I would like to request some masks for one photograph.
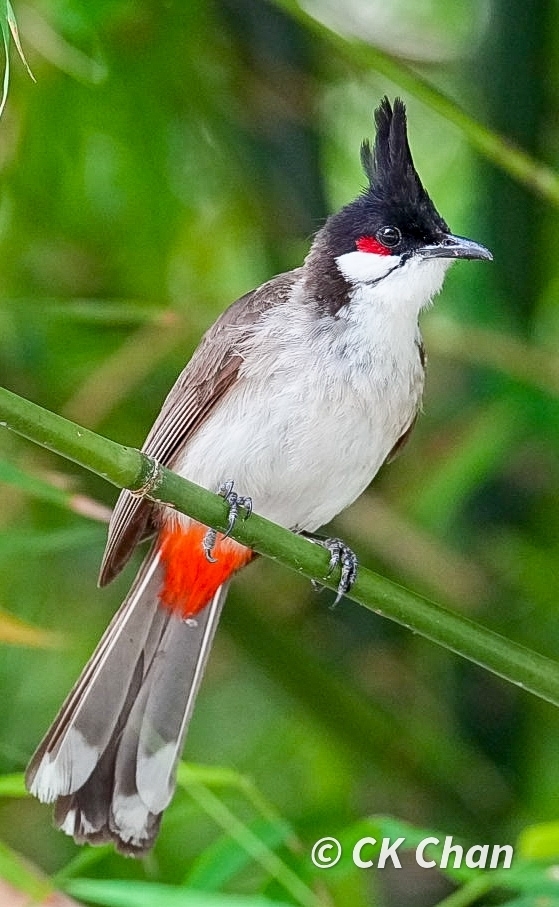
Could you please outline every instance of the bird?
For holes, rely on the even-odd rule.
[[[145,453],[188,479],[224,495],[230,507],[230,528],[238,514],[254,511],[297,533],[313,534],[349,506],[407,441],[421,406],[425,372],[425,352],[418,324],[419,316],[441,289],[447,269],[457,259],[492,260],[486,246],[452,233],[422,184],[410,154],[405,103],[383,97],[375,111],[376,140],[361,145],[361,160],[367,183],[357,198],[329,217],[316,234],[302,266],[276,276],[236,301],[210,327],[166,398],[142,448]],[[151,538],[151,546],[127,595],[28,766],[25,779],[29,791],[41,801],[54,804],[54,824],[80,843],[113,843],[120,853],[139,857],[150,851],[175,788],[177,765],[231,577],[253,559],[255,552],[175,511],[123,489],[113,511],[98,583],[104,586],[120,572],[139,543]],[[349,589],[357,568],[355,555],[339,539],[323,541],[342,571],[338,596]]]

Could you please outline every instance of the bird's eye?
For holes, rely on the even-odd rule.
[[[385,226],[376,231],[375,238],[387,248],[394,248],[401,242],[401,232],[396,226]]]

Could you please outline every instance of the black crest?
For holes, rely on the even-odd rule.
[[[448,226],[438,212],[422,184],[414,165],[408,141],[405,106],[399,98],[395,99],[393,107],[385,96],[375,112],[376,137],[373,149],[367,141],[361,146],[361,159],[369,185],[357,199],[329,218],[322,232],[324,241],[330,254],[334,256],[355,250],[356,240],[362,236],[373,236],[384,226],[396,226],[403,236],[399,252],[411,251],[426,244],[440,241],[443,234],[449,233]]]
[[[385,95],[375,113],[376,137],[373,151],[368,141],[363,142],[361,149],[361,161],[370,184],[366,195],[373,204],[393,208],[413,222],[426,223],[430,221],[433,227],[448,231],[448,227],[439,214],[422,184],[414,165],[407,137],[407,125],[405,105],[400,98],[396,98],[393,108]]]
[[[330,217],[317,235],[307,259],[308,271],[313,281],[313,297],[333,315],[349,301],[348,285],[335,262],[337,256],[355,251],[357,240],[362,237],[375,237],[377,231],[386,226],[397,227],[401,234],[398,254],[409,253],[427,244],[439,242],[449,230],[424,188],[414,166],[408,142],[405,107],[401,99],[395,99],[393,108],[386,96],[375,111],[376,137],[373,150],[368,142],[364,142],[361,149],[361,159],[369,184],[359,197]]]

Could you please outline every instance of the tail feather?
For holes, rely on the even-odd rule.
[[[222,608],[227,592],[227,586],[221,586],[211,603],[196,619],[182,620],[173,615],[165,628],[156,654],[151,662],[142,687],[134,703],[120,741],[115,774],[118,781],[114,791],[121,797],[126,797],[126,791],[119,788],[118,779],[125,776],[120,772],[120,766],[130,762],[129,752],[134,754],[136,767],[135,783],[142,800],[154,813],[162,812],[171,800],[175,786],[175,770]],[[196,639],[196,658],[188,657]]]
[[[162,813],[174,793],[176,767],[227,590],[227,583],[220,587],[207,607],[193,620],[185,620],[160,604],[160,593],[164,580],[164,568],[154,547],[146,559],[130,591],[30,763],[25,777],[29,791],[44,802],[55,802],[55,823],[78,842],[101,843],[113,841],[121,852],[138,855],[150,849],[156,837]]]
[[[134,674],[138,668],[138,658],[143,656],[148,636],[158,618],[170,619],[168,613],[157,607],[157,590],[161,581],[158,568],[158,554],[149,553],[126,599],[116,613],[74,687],[63,704],[57,717],[33,756],[26,773],[26,783],[31,793],[45,802],[52,802],[60,796],[69,795],[80,789],[91,774],[103,752],[107,749],[119,716],[123,712]]]

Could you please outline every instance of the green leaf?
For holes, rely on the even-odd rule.
[[[260,838],[253,831],[247,823],[238,818],[220,798],[204,785],[199,782],[185,763],[179,763],[177,774],[177,782],[219,826],[233,840],[246,852],[248,857],[260,865],[269,876],[277,881],[293,896],[296,901],[305,907],[314,907],[317,903],[315,894],[297,874]]]
[[[40,498],[49,502],[61,504],[65,503],[66,493],[60,489],[41,479],[28,473],[14,464],[1,458],[0,461],[0,482],[10,485]]]
[[[559,896],[546,894],[526,894],[501,903],[501,907],[559,907]]]
[[[5,58],[2,92],[0,103],[0,118],[2,115],[7,101],[10,73],[9,49],[10,43],[10,33],[8,21],[8,4],[6,1],[6,6],[0,16],[0,25],[2,32],[2,36],[4,48],[4,60]]]
[[[25,67],[30,77],[34,82],[36,81],[25,57],[20,40],[19,35],[16,18],[10,0],[6,0],[7,22],[19,55],[21,60]]]
[[[389,838],[394,839],[400,837],[405,837],[405,842],[402,846],[403,850],[415,849],[423,840],[429,837],[436,837],[440,839],[444,839],[445,835],[438,831],[428,828],[417,827],[409,823],[394,817],[382,815],[376,815],[367,820],[376,838]]]
[[[492,873],[495,880],[495,886],[507,888],[523,893],[559,897],[559,876],[555,862],[541,862],[516,859],[509,870],[501,869]]]
[[[7,99],[9,85],[10,71],[9,51],[10,45],[10,34],[13,39],[20,57],[27,70],[30,77],[35,81],[26,59],[21,44],[16,19],[10,0],[5,0],[0,8],[0,26],[2,33],[2,37],[4,48],[4,55],[5,61],[2,94],[0,102],[0,118],[4,110]]]
[[[62,646],[62,638],[57,634],[34,626],[0,608],[0,643],[25,646],[36,648],[57,648]]]
[[[0,776],[0,797],[22,798],[28,796],[25,786],[23,773],[14,773]]]
[[[108,907],[183,907],[290,907],[285,902],[273,901],[260,896],[214,894],[162,884],[128,880],[119,880],[74,879],[65,884],[64,888],[67,893],[75,897]]]
[[[86,496],[65,490],[39,476],[32,474],[5,460],[0,458],[0,482],[13,486],[28,495],[98,521],[107,522],[111,512],[98,502]]]
[[[52,885],[49,881],[44,879],[15,851],[0,841],[0,877],[19,890],[27,894],[34,902],[43,903],[52,891]]]
[[[24,552],[29,555],[42,555],[54,552],[92,546],[99,542],[102,537],[101,532],[95,528],[75,526],[67,529],[49,530],[25,530],[0,532],[0,557],[9,557],[16,556]]]
[[[79,848],[75,855],[72,859],[50,878],[57,889],[62,889],[69,879],[79,876],[93,866],[100,862],[113,853],[113,847],[109,844],[99,846]]]
[[[523,860],[515,858],[510,869],[500,869],[492,871],[481,871],[465,885],[439,903],[438,907],[466,907],[479,901],[480,896],[492,890],[499,891],[501,898],[506,891],[511,892],[511,898],[505,901],[499,900],[503,907],[552,907],[559,907],[559,876],[556,865]]]
[[[210,846],[197,858],[186,876],[185,881],[189,885],[199,890],[210,891],[217,891],[254,861],[252,856],[236,841],[227,835],[221,837]],[[246,826],[265,844],[271,849],[275,849],[286,842],[293,834],[287,823],[281,825],[276,822],[258,820]]]
[[[559,822],[549,822],[531,825],[522,830],[518,837],[517,847],[520,856],[529,859],[544,859],[557,858],[559,855]]]

